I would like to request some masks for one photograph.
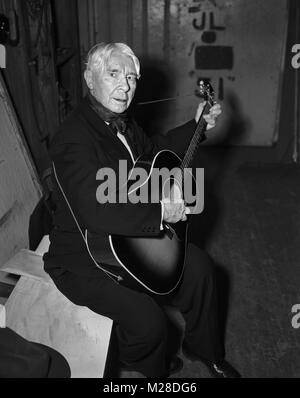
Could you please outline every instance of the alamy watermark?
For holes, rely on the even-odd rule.
[[[0,68],[6,68],[6,49],[4,45],[0,44]]]
[[[291,320],[292,327],[295,329],[299,329],[300,327],[300,304],[294,304],[291,309],[291,312],[294,314]]]
[[[107,167],[99,169],[96,176],[96,180],[100,183],[96,191],[96,198],[99,204],[109,203],[113,204],[118,203],[158,203],[164,198],[172,200],[175,202],[184,200],[185,205],[189,206],[191,214],[198,214],[202,212],[204,208],[204,168],[196,168],[193,174],[191,168],[183,168],[175,167],[170,170],[166,168],[157,168],[153,167],[150,172],[141,167],[136,167],[128,172],[127,160],[119,160],[119,167],[118,172],[111,168]]]
[[[291,64],[294,69],[296,69],[300,68],[300,44],[294,44],[292,47],[291,52],[296,54],[292,57]]]

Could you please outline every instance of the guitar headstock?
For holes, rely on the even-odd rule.
[[[199,83],[199,87],[198,89],[197,96],[204,98],[204,100],[208,102],[211,106],[213,106],[215,102],[214,99],[214,92],[213,88],[209,82],[204,82],[202,79]]]

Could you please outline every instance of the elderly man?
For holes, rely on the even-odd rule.
[[[53,162],[54,189],[53,198],[56,208],[54,215],[54,228],[50,235],[51,244],[48,253],[44,256],[45,270],[49,273],[59,290],[75,304],[85,306],[95,312],[113,319],[117,333],[121,363],[128,369],[147,377],[165,377],[179,370],[182,364],[179,358],[167,358],[166,346],[168,337],[166,317],[156,297],[148,291],[140,291],[125,282],[124,272],[111,249],[109,235],[153,237],[159,236],[164,221],[171,225],[186,219],[187,209],[183,201],[162,201],[155,203],[99,203],[95,197],[99,182],[95,179],[99,169],[110,168],[118,175],[119,161],[124,159],[130,168],[138,156],[145,154],[153,157],[160,149],[172,149],[180,154],[187,148],[203,109],[203,104],[199,104],[195,119],[169,132],[166,136],[160,135],[151,140],[126,112],[133,98],[140,73],[139,61],[130,48],[124,43],[99,43],[90,50],[84,75],[89,92],[77,109],[63,124],[52,142],[50,152]],[[224,358],[224,349],[218,324],[217,295],[213,264],[208,255],[193,244],[187,243],[184,273],[177,288],[164,298],[180,310],[186,322],[183,350],[186,356],[204,362],[214,377],[239,377],[238,373]],[[209,128],[214,127],[216,118],[221,112],[220,105],[215,104],[205,118]],[[97,237],[97,261],[91,252],[87,240],[88,232]]]

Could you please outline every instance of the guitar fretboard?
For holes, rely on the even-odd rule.
[[[190,143],[180,167],[182,171],[186,168],[191,166],[194,156],[200,143],[204,141],[206,137],[205,138],[205,133],[207,125],[207,123],[203,117],[204,115],[208,114],[211,107],[211,105],[208,101],[205,105],[202,113],[198,121],[196,129],[192,139],[191,139]]]

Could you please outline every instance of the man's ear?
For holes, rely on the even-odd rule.
[[[92,72],[90,70],[86,70],[84,73],[84,77],[87,85],[90,90],[94,89],[93,88],[93,79]]]

